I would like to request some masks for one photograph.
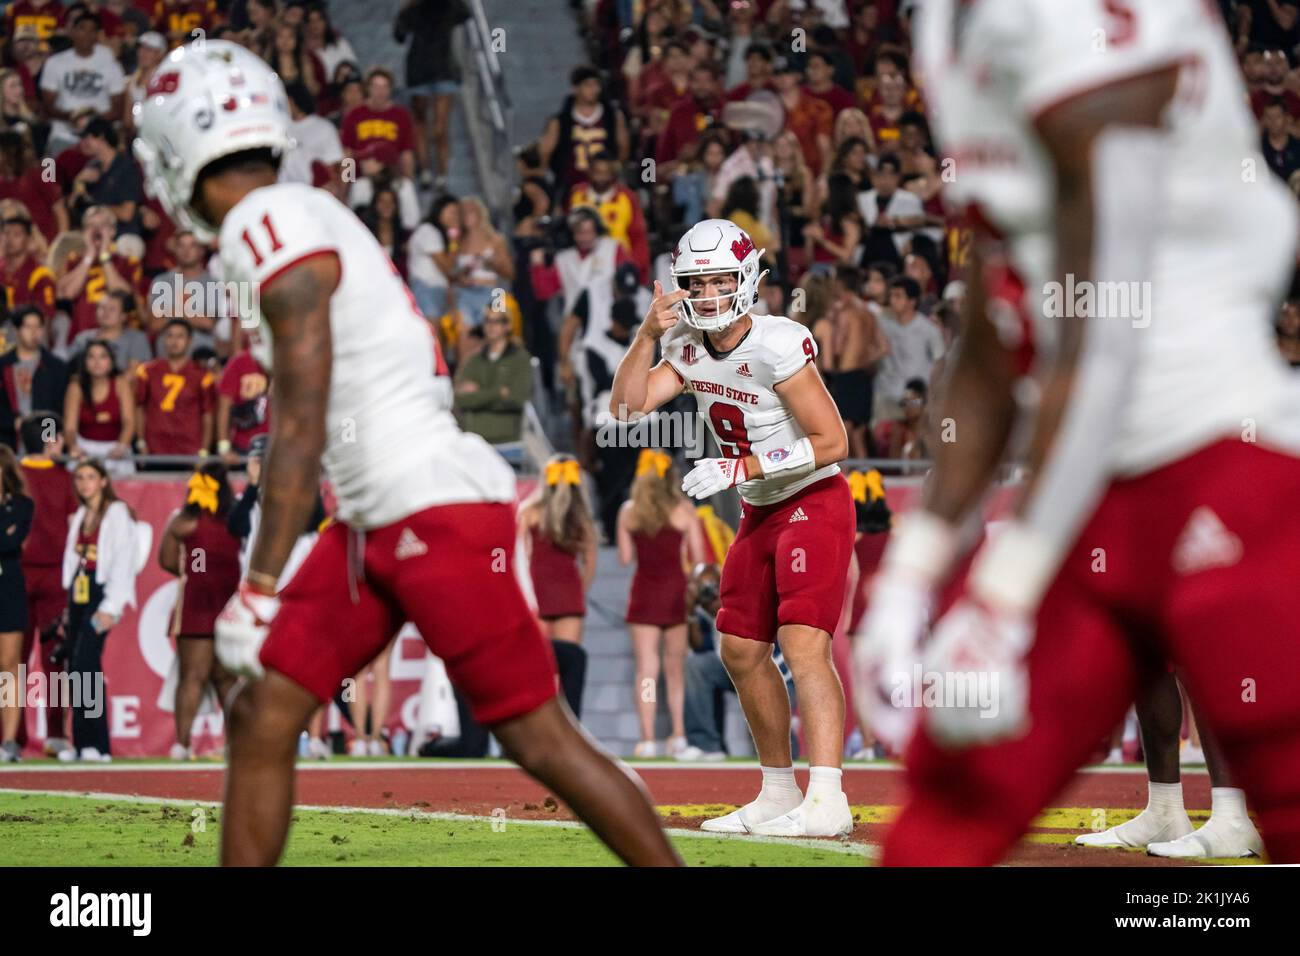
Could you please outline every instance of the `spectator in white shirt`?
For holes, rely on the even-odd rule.
[[[378,140],[371,140],[354,153],[357,177],[348,191],[348,205],[356,211],[370,206],[382,179],[382,185],[392,189],[398,200],[399,220],[403,228],[409,231],[415,229],[420,222],[419,198],[415,182],[411,177],[402,175],[398,155],[392,145]]]
[[[284,157],[279,172],[279,181],[303,183],[324,187],[342,200],[345,188],[341,170],[344,154],[337,128],[326,119],[317,115],[315,98],[302,82],[297,81],[286,84],[285,88],[289,103],[291,119],[290,129],[295,145]]]
[[[925,216],[922,199],[910,191],[900,188],[901,174],[901,163],[895,154],[886,154],[880,158],[872,177],[873,188],[858,195],[858,207],[867,229],[863,261],[871,262],[879,260],[892,261],[899,265],[908,250],[914,230],[925,225]]]
[[[97,42],[101,27],[99,16],[85,11],[75,19],[71,27],[72,47],[50,57],[41,73],[40,86],[47,113],[54,121],[47,147],[47,155],[52,156],[78,143],[78,137],[67,121],[79,107],[90,106],[100,116],[110,121],[121,115],[125,81],[124,73],[109,48]]]
[[[759,219],[773,234],[780,235],[776,206],[775,167],[773,163],[771,147],[759,133],[750,132],[745,134],[743,142],[723,163],[714,180],[712,196],[707,208],[711,218],[720,218],[728,191],[735,181],[745,176],[752,177],[759,186]]]
[[[450,311],[451,305],[447,276],[454,271],[457,248],[461,233],[460,207],[455,197],[444,195],[435,200],[426,219],[412,232],[407,245],[407,273],[408,283],[423,314],[435,322]]]

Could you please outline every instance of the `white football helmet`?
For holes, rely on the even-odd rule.
[[[689,276],[733,271],[737,277],[737,292],[732,295],[683,300],[684,320],[691,326],[702,331],[720,331],[749,312],[755,303],[759,285],[767,270],[760,272],[761,258],[765,251],[756,249],[749,235],[728,219],[708,219],[700,222],[686,232],[679,242],[672,256],[671,273],[678,287],[689,291]],[[718,301],[719,314],[705,316],[696,311],[696,304],[706,301]],[[722,311],[723,300],[730,299],[730,306]]]
[[[204,220],[192,207],[194,185],[202,169],[219,158],[241,151],[268,148],[280,156],[293,145],[287,99],[281,80],[264,61],[242,46],[224,40],[202,40],[176,49],[156,68],[142,99],[132,110],[138,133],[132,148],[143,168],[146,191],[159,200],[173,220],[206,243],[216,239],[217,226]]]

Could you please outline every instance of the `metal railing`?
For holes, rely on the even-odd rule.
[[[462,104],[473,151],[481,193],[485,202],[500,223],[506,223],[512,195],[513,161],[510,145],[510,136],[512,107],[482,0],[467,0],[472,14],[456,40],[457,55],[465,67],[462,85]]]

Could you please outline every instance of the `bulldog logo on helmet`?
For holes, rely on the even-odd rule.
[[[722,295],[687,298],[681,302],[684,320],[690,326],[701,331],[720,331],[748,313],[755,303],[760,282],[767,271],[760,271],[763,250],[757,250],[747,233],[730,220],[713,219],[702,221],[693,227],[682,237],[672,255],[671,272],[678,289],[691,290],[691,276],[735,275],[736,290]],[[711,309],[706,303],[712,303],[713,314],[702,314],[700,308]]]

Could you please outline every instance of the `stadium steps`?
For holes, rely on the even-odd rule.
[[[588,596],[588,609],[583,642],[588,654],[587,678],[584,693],[582,723],[601,743],[615,754],[629,757],[639,737],[634,701],[634,663],[629,633],[624,619],[633,570],[619,564],[616,549],[607,547],[599,550],[597,575]],[[753,755],[752,741],[734,695],[727,695],[726,729],[728,746],[732,755]],[[655,735],[662,743],[671,729],[666,708],[666,693],[661,680],[657,693],[659,704]]]
[[[398,83],[397,98],[402,99],[401,87],[405,80],[405,47],[396,43],[392,36],[392,26],[403,0],[370,0],[366,3],[335,4],[330,11],[334,26],[347,37],[356,52],[363,70],[382,65],[393,73]],[[477,193],[478,181],[464,115],[458,104],[452,111],[451,150],[448,189],[453,195],[464,196]],[[423,209],[431,197],[427,192],[421,194]]]

